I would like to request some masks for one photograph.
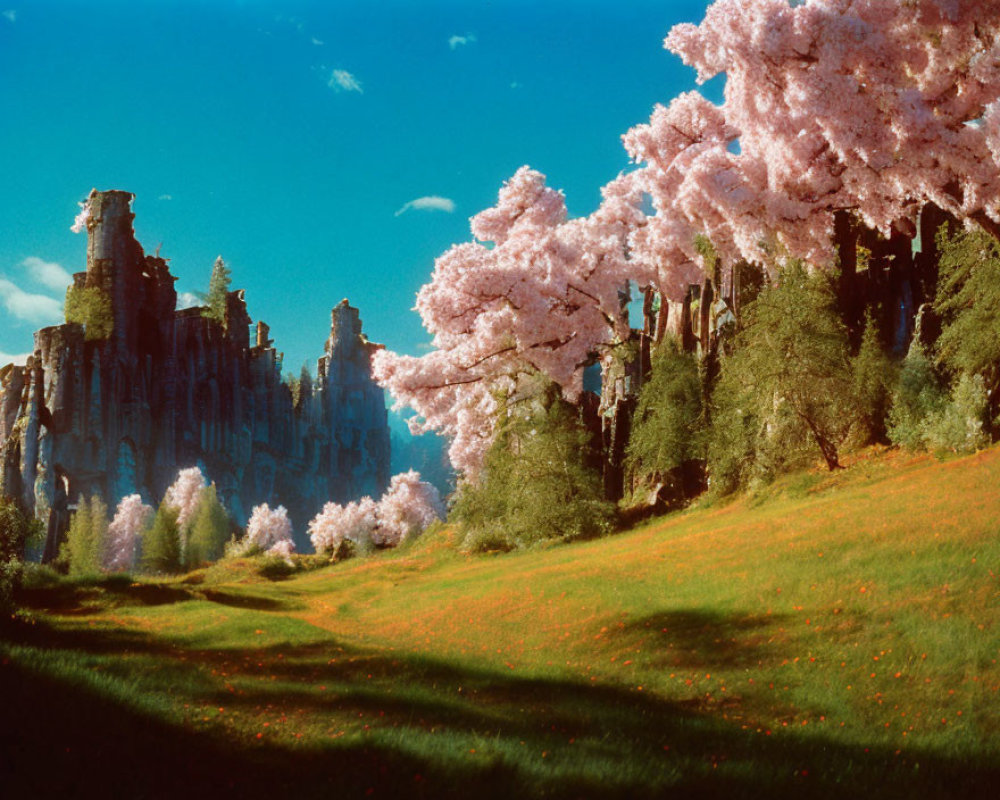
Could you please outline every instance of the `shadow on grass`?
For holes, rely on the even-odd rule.
[[[17,598],[22,607],[63,615],[85,615],[101,609],[108,601],[117,606],[161,606],[199,599],[226,606],[261,611],[288,611],[298,607],[295,603],[257,595],[247,592],[231,592],[191,585],[173,585],[133,582],[127,577],[123,580],[108,580],[92,583],[62,583],[54,585],[19,589]]]
[[[781,660],[780,649],[772,642],[773,634],[787,618],[782,615],[729,615],[701,609],[680,609],[649,615],[625,624],[618,635],[646,639],[646,650],[655,650],[653,664],[664,669],[673,668],[707,667],[717,669],[764,665]]]
[[[158,584],[134,584],[129,581],[117,581],[94,585],[66,583],[40,587],[20,589],[18,593],[18,602],[25,607],[61,614],[89,613],[100,605],[95,602],[110,595],[120,604],[150,606],[173,604],[190,599],[191,595],[185,590]]]
[[[202,589],[196,594],[210,602],[233,607],[265,611],[291,610],[291,605],[284,601],[250,594],[232,593],[214,589]]]
[[[954,761],[924,753],[900,755],[885,749],[849,747],[820,735],[763,736],[676,703],[622,687],[565,680],[518,677],[514,672],[462,667],[434,657],[363,650],[332,639],[317,644],[236,650],[179,650],[143,633],[96,629],[65,630],[40,623],[11,628],[5,637],[42,655],[49,649],[97,654],[130,653],[164,658],[164,669],[192,702],[248,713],[261,708],[298,711],[310,719],[371,720],[373,729],[361,739],[325,740],[314,735],[306,747],[247,742],[251,733],[201,732],[152,717],[108,699],[92,689],[29,671],[15,659],[0,662],[0,770],[6,794],[151,797],[232,795],[242,797],[663,797],[839,797],[873,794],[880,797],[990,797],[1000,775],[997,765]],[[705,618],[677,614],[640,621],[678,629],[692,643],[704,639]],[[205,681],[206,665],[219,670],[246,694],[223,691],[222,682]],[[714,622],[752,635],[757,623],[746,619]],[[163,681],[139,686],[138,691],[171,692]]]

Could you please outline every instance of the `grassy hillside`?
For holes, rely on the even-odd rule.
[[[455,553],[445,529],[401,551],[269,581],[239,562],[174,581],[51,586],[24,591],[26,610],[0,641],[0,773],[17,786],[72,793],[115,785],[120,796],[206,795],[236,787],[242,796],[663,796],[673,790],[684,796],[993,796],[1000,771],[1000,448],[946,462],[891,453],[856,462],[847,472],[792,475],[760,498],[674,515],[612,538],[530,553],[471,558]]]

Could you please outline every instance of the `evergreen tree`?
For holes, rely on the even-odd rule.
[[[206,318],[214,320],[221,325],[225,325],[226,315],[227,298],[231,281],[231,273],[220,255],[214,263],[211,274],[208,292],[206,296],[206,307],[203,314]]]
[[[78,576],[98,574],[102,568],[108,536],[108,519],[107,508],[102,499],[95,495],[90,500],[82,499],[77,510],[72,517],[66,539],[60,552],[60,559],[66,566],[71,576]]]
[[[942,365],[956,373],[981,376],[987,395],[991,398],[993,415],[1000,411],[1000,241],[980,230],[952,230],[946,225],[939,231],[937,241],[940,253],[938,286],[934,309],[941,317],[942,331],[937,343],[938,360]]]
[[[143,534],[141,563],[145,571],[156,573],[176,573],[181,571],[182,567],[181,561],[182,557],[178,521],[179,512],[177,508],[161,503],[151,528]]]
[[[888,418],[888,436],[893,443],[907,449],[918,450],[924,448],[926,420],[943,411],[947,401],[946,393],[937,375],[933,364],[919,338],[915,336],[901,365]]]
[[[570,539],[594,536],[609,531],[614,523],[614,505],[604,500],[600,475],[588,465],[589,436],[580,422],[574,408],[559,397],[557,391],[546,391],[544,399],[532,401],[530,410],[501,408],[498,434],[488,452],[478,482],[463,485],[454,512],[466,534],[466,547],[475,550],[523,548],[548,539]]]
[[[724,496],[748,485],[756,474],[765,474],[758,457],[758,446],[767,431],[760,416],[759,404],[752,385],[744,382],[736,364],[730,365],[730,359],[724,359],[721,374],[711,394],[712,417],[708,435],[707,455],[709,478],[709,489],[713,495]]]
[[[855,422],[851,434],[852,442],[860,447],[884,440],[886,436],[886,422],[890,404],[894,369],[881,344],[877,324],[868,311],[866,315],[862,339],[858,353],[851,362],[852,382],[852,392],[855,403]]]
[[[201,491],[187,540],[186,563],[189,568],[198,566],[200,564],[217,560],[223,555],[224,547],[229,538],[229,518],[218,498],[214,483]]]
[[[644,481],[664,482],[668,475],[695,460],[704,458],[704,424],[701,381],[697,362],[693,354],[683,352],[676,340],[668,340],[661,345],[654,355],[649,380],[643,385],[639,398],[627,451],[627,469],[632,476]]]
[[[722,359],[720,379],[712,398],[712,425],[709,448],[709,469],[713,488],[724,493],[747,483],[754,477],[766,478],[816,447],[830,470],[840,467],[838,449],[849,431],[853,409],[852,375],[846,330],[834,311],[834,297],[828,276],[809,274],[801,263],[793,263],[781,271],[775,284],[766,288],[744,311],[744,328],[737,334],[732,355]]]

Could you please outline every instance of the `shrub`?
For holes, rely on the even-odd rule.
[[[7,560],[0,561],[0,625],[14,607],[14,593],[20,586],[22,581],[24,565],[22,559],[12,558]]]
[[[6,616],[13,607],[13,595],[21,583],[23,575],[23,558],[26,543],[35,531],[37,524],[23,513],[12,500],[0,497],[0,617]]]
[[[66,322],[83,324],[85,330],[85,339],[89,341],[106,339],[111,336],[114,326],[113,310],[111,300],[103,290],[97,287],[83,287],[71,286],[67,291],[65,303]]]
[[[923,443],[929,450],[937,452],[969,453],[986,446],[990,441],[984,429],[987,416],[988,398],[982,376],[962,374],[953,387],[947,401],[942,408],[929,416],[921,427]]]
[[[498,553],[509,552],[515,549],[515,544],[502,526],[498,526],[470,528],[463,541],[463,549],[471,553]]]
[[[279,554],[261,556],[257,568],[257,574],[266,579],[272,581],[276,581],[285,580],[297,571],[296,566],[289,556],[283,556]]]

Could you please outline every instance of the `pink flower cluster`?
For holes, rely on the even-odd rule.
[[[369,542],[382,547],[395,546],[408,538],[419,534],[434,521],[445,516],[444,505],[436,488],[431,484],[421,481],[419,473],[411,470],[393,477],[386,492],[377,503],[369,497],[343,505],[327,503],[321,512],[309,524],[310,539],[317,552],[333,552],[344,539],[363,546]]]
[[[265,503],[253,508],[249,519],[243,544],[245,550],[256,548],[269,554],[288,555],[294,548],[292,537],[292,527],[285,507],[280,505],[272,509]]]
[[[395,546],[411,536],[418,535],[436,520],[444,518],[446,512],[438,490],[431,484],[420,480],[420,474],[413,470],[392,477],[388,488],[377,505],[378,524],[372,535],[374,543],[379,546]]]
[[[635,127],[623,137],[631,157],[645,166],[633,175],[639,189],[651,195],[656,214],[650,221],[646,253],[672,246],[678,223],[707,236],[730,262],[742,258],[769,265],[786,253],[822,267],[834,263],[833,216],[839,210],[854,210],[867,225],[888,235],[893,227],[910,230],[918,211],[932,202],[961,218],[1000,222],[1000,164],[994,152],[998,134],[996,106],[1000,97],[1000,47],[997,36],[1000,1],[988,0],[971,3],[942,0],[818,0],[792,5],[785,0],[718,0],[709,7],[701,25],[675,25],[664,44],[697,70],[699,82],[726,73],[724,103],[717,107],[693,92],[655,110],[649,124]]]

